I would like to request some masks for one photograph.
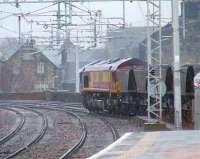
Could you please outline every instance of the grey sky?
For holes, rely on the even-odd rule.
[[[146,3],[144,2],[135,2],[129,3],[131,2],[126,2],[126,20],[127,24],[132,24],[132,26],[142,26],[146,25],[145,17],[146,13]],[[99,2],[93,3],[85,2],[83,3],[79,3],[79,6],[83,5],[86,8],[98,10],[102,10],[102,15],[105,17],[122,17],[122,2]],[[17,9],[14,7],[10,5],[1,5],[0,10],[0,11],[9,12],[13,12],[18,13],[22,11],[25,13],[31,11],[32,11],[47,5],[48,4],[23,4],[22,6],[21,4],[21,9]],[[17,33],[18,29],[17,21],[17,17],[13,16],[10,17],[0,21],[0,26],[3,26]],[[162,14],[164,18],[168,17],[169,18],[171,14],[171,10],[170,7],[171,3],[169,2],[163,2],[162,10]],[[6,36],[17,36],[17,34],[15,34],[9,31],[3,30],[5,29],[0,28],[0,37],[2,38]],[[24,21],[26,20],[22,19],[22,32],[25,32],[30,31],[30,24]],[[33,29],[35,30],[39,30],[43,29],[34,25]],[[0,13],[1,17],[8,15],[9,14]],[[52,7],[49,9],[53,10],[56,10],[56,7]],[[34,19],[43,19],[38,17]],[[27,17],[28,20],[32,19],[29,17]],[[165,18],[165,22],[171,20],[166,20]]]

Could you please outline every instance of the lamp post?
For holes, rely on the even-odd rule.
[[[76,93],[79,93],[80,82],[79,79],[80,78],[79,75],[79,56],[78,45],[76,45],[75,59],[76,69]]]

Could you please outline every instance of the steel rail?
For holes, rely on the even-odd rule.
[[[19,115],[20,119],[20,121],[16,128],[4,137],[0,138],[0,145],[1,145],[8,141],[9,140],[19,132],[22,128],[25,122],[25,117],[22,113],[18,111],[13,109],[0,107],[0,109],[8,110],[14,112],[18,115]]]
[[[51,108],[61,108],[66,110],[69,111],[77,112],[82,113],[90,113],[87,109],[83,108],[81,107],[83,107],[81,103],[70,103],[54,102],[40,102],[39,105],[44,107],[48,107],[48,109],[50,105]],[[105,119],[102,119],[109,128],[111,131],[113,135],[113,139],[114,141],[118,139],[119,138],[119,134],[116,128],[109,122]],[[109,114],[95,114],[100,116],[102,115],[105,116]],[[108,117],[113,117],[109,115]],[[32,103],[27,103],[30,104]]]
[[[108,121],[104,118],[102,117],[99,118],[107,125],[107,126],[110,130],[113,136],[113,141],[115,141],[119,138],[119,134],[116,128]]]
[[[67,108],[53,107],[46,107],[48,106],[38,107],[33,106],[29,108],[42,109],[46,109],[51,110],[64,112],[73,116],[77,119],[78,119],[79,123],[81,127],[82,134],[80,138],[77,143],[68,150],[60,157],[58,158],[61,159],[65,159],[69,158],[82,147],[87,137],[87,128],[85,122],[76,114],[70,110],[65,109]]]
[[[79,108],[77,107],[83,105],[80,103],[75,103],[71,104],[69,103],[67,104],[62,105],[64,109],[71,110],[76,112],[76,111],[78,112],[89,113],[86,111],[82,108]],[[113,141],[115,141],[119,138],[119,134],[116,128],[109,122],[104,118],[103,117],[99,117],[107,126],[110,130],[113,136]],[[74,106],[76,107],[73,107]]]
[[[78,119],[81,126],[82,132],[81,138],[79,140],[75,145],[60,157],[59,159],[64,159],[68,158],[73,154],[79,150],[83,145],[84,144],[87,137],[87,128],[85,122],[76,114],[72,112],[70,112],[66,110],[62,109],[63,111],[70,114]]]
[[[81,103],[66,103],[68,104],[64,103],[47,103],[43,102],[45,103],[40,103],[40,106],[44,107],[48,107],[50,106],[52,108],[61,108],[65,109],[69,111],[78,112],[89,113],[89,111],[83,107]]]
[[[38,135],[30,142],[25,146],[19,149],[13,153],[7,156],[5,159],[10,159],[17,156],[18,155],[23,152],[27,149],[31,147],[32,145],[37,143],[42,139],[45,134],[48,127],[48,121],[46,116],[42,113],[38,111],[28,108],[20,106],[14,106],[14,108],[19,108],[34,112],[34,113],[38,114],[41,118],[42,116],[42,127]]]

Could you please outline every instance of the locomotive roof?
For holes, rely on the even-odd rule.
[[[102,60],[97,60],[84,66],[81,70],[81,72],[93,71],[97,71],[104,70],[114,71],[120,68],[126,67],[139,66],[144,66],[145,64],[146,63],[138,59],[134,58],[117,58],[119,59],[114,59],[110,60],[112,59]]]

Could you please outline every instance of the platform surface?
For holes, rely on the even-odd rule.
[[[88,159],[200,159],[200,130],[182,130],[178,131],[163,131],[151,132],[131,133],[127,133],[115,142],[107,147],[103,150],[92,156]]]

